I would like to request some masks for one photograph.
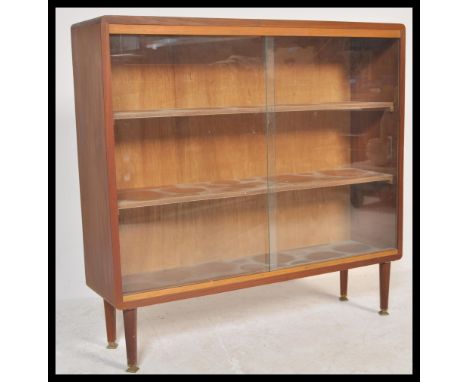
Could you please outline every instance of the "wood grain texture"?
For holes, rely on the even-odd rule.
[[[345,168],[350,164],[349,145],[349,130],[350,118],[348,112],[328,112],[280,113],[274,115],[274,122],[272,128],[269,151],[273,146],[274,154],[270,168],[270,177],[287,173],[297,173]],[[271,194],[269,215],[270,223],[274,228],[270,235],[270,247],[273,253],[296,247],[321,244],[329,242],[350,239],[350,229],[349,186],[328,188],[298,192]],[[289,89],[284,89],[283,96],[287,95]],[[339,89],[346,93],[348,89]]]
[[[110,219],[112,239],[112,251],[114,272],[116,276],[114,286],[116,298],[116,306],[120,307],[122,300],[122,284],[121,269],[120,250],[119,229],[117,199],[116,167],[115,156],[115,142],[112,98],[112,86],[111,69],[110,48],[109,27],[107,23],[101,23],[101,45],[102,65],[103,83],[104,105],[104,117],[106,137],[106,155],[108,170],[108,195],[110,207]]]
[[[283,174],[270,177],[257,177],[239,180],[233,179],[223,181],[170,185],[160,187],[119,190],[118,196],[119,200],[118,205],[120,209],[154,206],[178,203],[241,197],[265,194],[269,192],[273,193],[289,191],[331,187],[374,182],[392,182],[392,174],[380,173],[353,168],[341,168],[334,170],[329,170],[292,174]]]
[[[279,113],[274,116],[274,127],[271,132],[272,140],[269,149],[273,148],[275,153],[273,166],[271,166],[270,176],[292,173],[327,170],[350,167],[350,116],[348,112],[328,112]]]
[[[254,19],[215,18],[200,18],[178,17],[137,16],[105,15],[104,16],[73,25],[74,28],[86,23],[98,22],[110,24],[139,25],[174,25],[197,26],[236,26],[251,27],[255,26],[276,27],[296,27],[305,28],[309,27],[341,29],[361,29],[390,30],[404,30],[404,25],[396,23],[376,23],[354,22],[321,21],[309,20],[276,20]]]
[[[114,254],[115,244],[118,240],[113,229],[112,217],[116,213],[112,199],[109,195],[109,183],[114,175],[113,170],[108,161],[108,148],[109,138],[106,129],[107,118],[106,113],[106,96],[104,92],[104,73],[102,35],[102,25],[90,23],[84,26],[72,29],[73,66],[74,74],[76,119],[82,219],[86,278],[87,285],[112,304],[118,304],[121,300],[121,279],[118,267],[114,260]]]
[[[146,49],[151,51],[150,61],[146,64],[125,64],[114,58],[112,68],[113,94],[113,107],[115,112],[121,111],[165,109],[208,108],[261,106],[265,104],[264,63],[264,38],[235,39],[230,39],[205,43],[201,37],[194,37],[193,42],[182,45],[172,44],[156,49]],[[137,44],[154,46],[163,43],[154,38],[147,42],[140,36]],[[126,47],[127,41],[124,36],[113,43],[117,51]]]
[[[156,35],[160,34],[173,35],[228,35],[251,36],[316,36],[339,37],[368,37],[397,38],[401,37],[399,29],[356,29],[308,27],[304,28],[300,27],[271,27],[251,26],[247,27],[239,26],[211,26],[207,27],[201,26],[195,26],[153,25],[109,24],[109,29],[111,34],[138,34],[142,35],[147,34]]]
[[[290,37],[276,37],[274,41],[274,76],[273,83],[275,98],[275,104],[304,104],[337,103],[350,101],[350,90],[349,81],[350,67],[348,47],[349,43],[348,39]]]
[[[270,220],[274,220],[276,228],[275,234],[270,236],[270,241],[273,241],[274,247],[278,253],[293,248],[324,244],[350,239],[349,186],[343,187],[336,187],[288,192],[276,194],[275,209],[270,209]]]
[[[193,118],[169,118],[116,121],[116,159],[117,185],[119,189],[155,187],[174,184],[224,181],[228,179],[241,179],[267,175],[265,128],[265,115],[245,114],[247,115],[209,116]]]
[[[123,119],[154,118],[161,118],[183,116],[223,115],[228,114],[240,114],[263,113],[267,111],[265,106],[257,107],[236,107],[214,108],[180,109],[164,109],[156,110],[136,111],[114,112],[114,119],[118,120]],[[275,105],[268,109],[268,112],[314,111],[323,111],[327,110],[340,111],[363,110],[374,110],[376,109],[393,111],[393,102],[369,102],[351,101],[349,102],[332,102],[315,104],[297,105]]]
[[[124,276],[138,273],[155,271],[177,267],[197,265],[203,262],[233,260],[268,252],[268,241],[267,198],[263,195],[242,198],[213,200],[133,209],[120,210],[120,227],[122,270]],[[279,251],[349,239],[350,235],[349,216],[349,187],[334,187],[332,188],[295,191],[282,193],[276,198],[277,208],[274,214],[277,231],[274,239]]]
[[[123,304],[127,308],[142,306],[201,296],[266,284],[326,273],[339,271],[378,263],[391,261],[397,258],[398,254],[397,250],[386,250],[359,256],[300,266],[251,275],[241,276],[184,286],[125,295]]]
[[[225,199],[185,204],[166,205],[154,207],[120,210],[120,229],[122,272],[123,276],[139,273],[192,265],[213,261],[233,260],[248,256],[252,256],[268,252],[268,229],[266,196],[261,195],[240,199]]]

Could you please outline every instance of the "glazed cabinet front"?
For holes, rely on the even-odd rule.
[[[123,293],[128,294],[208,281],[396,248],[398,120],[398,40],[367,38],[121,35],[110,35],[116,174],[118,194],[120,249]]]
[[[270,239],[269,248],[271,269],[340,259],[397,248],[397,222],[399,119],[399,39],[383,38],[291,37],[277,37],[270,40],[269,51],[271,55],[268,69],[271,74],[268,103],[272,112],[268,114],[269,222]]]
[[[164,36],[111,35],[112,82],[120,236],[121,266],[124,293],[176,286],[268,270],[268,215],[266,185],[267,163],[265,76],[265,39],[260,37]]]

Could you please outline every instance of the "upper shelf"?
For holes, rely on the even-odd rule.
[[[269,107],[265,106],[243,107],[202,108],[159,109],[155,110],[135,111],[126,111],[114,112],[114,120],[146,118],[176,117],[191,116],[216,115],[231,114],[247,114],[271,112],[317,111],[342,111],[365,110],[381,110],[394,111],[394,106],[393,102],[372,102],[350,101],[344,102],[334,102],[299,105],[277,105]]]
[[[152,188],[118,190],[118,209],[124,209],[171,204],[177,203],[238,197],[265,194],[269,191],[274,192],[279,192],[339,186],[383,181],[391,183],[394,177],[390,174],[382,173],[354,168],[341,168],[343,169],[316,171],[307,173],[287,174],[265,177],[257,177],[239,180],[231,180],[171,185]]]

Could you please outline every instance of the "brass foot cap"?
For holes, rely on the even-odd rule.
[[[346,295],[343,295],[339,297],[339,300],[342,301],[348,301],[348,299]]]
[[[126,371],[132,373],[136,373],[139,369],[140,368],[136,365],[128,365],[128,367]]]
[[[390,314],[388,312],[387,310],[380,310],[379,313],[379,315],[385,316]]]
[[[108,342],[107,349],[116,349],[118,345],[116,342]]]

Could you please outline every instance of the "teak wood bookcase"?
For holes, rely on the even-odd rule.
[[[72,34],[77,133],[86,277],[87,285],[104,299],[108,347],[116,347],[115,309],[123,310],[129,372],[137,370],[136,313],[138,307],[330,272],[340,272],[340,300],[346,300],[348,269],[379,263],[380,277],[380,314],[387,314],[389,288],[390,262],[402,257],[402,205],[405,27],[397,24],[105,16],[73,25]]]

